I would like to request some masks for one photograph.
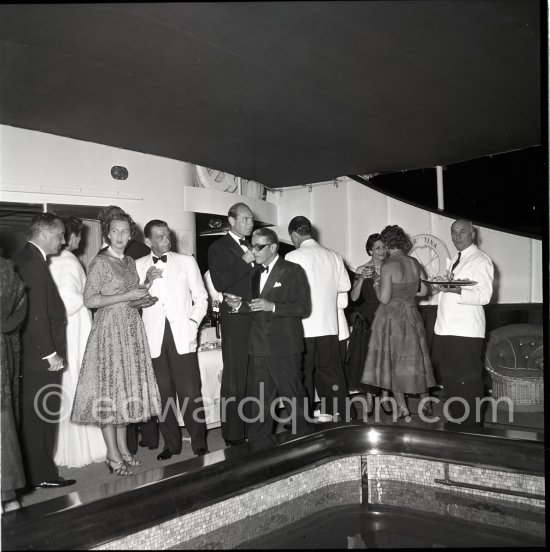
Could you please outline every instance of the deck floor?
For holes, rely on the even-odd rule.
[[[37,489],[19,496],[22,506],[26,506],[41,502],[76,491],[93,488],[102,484],[117,481],[120,477],[110,474],[104,463],[94,463],[81,468],[71,468],[61,467],[59,471],[60,475],[66,478],[76,479],[77,483],[68,487],[57,489]],[[531,433],[530,438],[535,438],[536,433],[540,434],[544,429],[544,412],[516,412],[510,422],[507,411],[496,409],[494,419],[488,411],[485,417],[484,427],[489,428],[523,431]],[[194,458],[187,432],[182,428],[183,445],[181,454],[173,457],[166,461],[158,461],[155,456],[163,450],[162,439],[158,449],[151,451],[145,448],[140,447],[136,456],[142,461],[142,466],[138,468],[132,468],[133,473],[138,474],[153,469]],[[367,422],[376,425],[380,424],[385,425],[395,423],[401,426],[409,424],[413,427],[428,427],[439,430],[446,429],[442,421],[432,424],[428,424],[422,421],[415,412],[418,399],[409,398],[409,405],[411,416],[409,422],[403,419],[393,422],[391,417],[380,410],[379,420],[368,418]],[[210,452],[221,450],[225,447],[220,428],[215,428],[208,431],[207,439]],[[434,410],[434,414],[442,417],[442,405],[438,404]],[[281,426],[278,431],[284,431]]]

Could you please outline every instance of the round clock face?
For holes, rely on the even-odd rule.
[[[419,234],[412,237],[413,246],[408,255],[416,258],[424,268],[428,278],[432,278],[436,276],[444,276],[447,271],[447,262],[451,257],[449,252],[444,242],[435,236],[428,234]]]

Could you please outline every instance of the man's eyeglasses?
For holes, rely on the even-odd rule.
[[[269,243],[261,244],[256,244],[251,246],[253,251],[259,251],[263,250],[266,246],[270,245],[274,242],[267,242]]]

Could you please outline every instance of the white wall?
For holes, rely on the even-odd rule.
[[[400,224],[410,235],[429,234],[435,236],[445,244],[452,256],[456,252],[449,235],[452,219],[395,200],[345,177],[340,177],[338,188],[331,182],[313,184],[311,192],[305,187],[288,188],[281,192],[269,193],[270,203],[232,194],[190,187],[194,181],[194,166],[190,163],[57,136],[0,125],[0,199],[4,201],[38,203],[57,203],[79,205],[118,205],[129,212],[141,228],[150,218],[161,218],[167,221],[178,237],[178,251],[195,252],[195,212],[210,212],[225,215],[230,205],[240,200],[250,205],[257,219],[267,223],[272,223],[281,240],[289,243],[287,228],[289,220],[298,214],[308,217],[317,230],[321,243],[341,253],[348,266],[353,269],[366,261],[365,243],[369,234],[379,231],[388,224]],[[497,276],[497,292],[493,300],[502,303],[542,302],[542,248],[541,241],[481,227],[478,230],[477,243],[494,260]],[[115,181],[110,173],[112,165],[124,165],[130,172],[126,181]]]
[[[306,186],[283,191],[279,206],[279,234],[281,238],[287,238],[286,228],[290,219],[299,214],[307,216],[318,230],[321,244],[340,252],[349,268],[354,269],[368,260],[364,245],[370,234],[378,232],[388,224],[400,224],[411,237],[420,234],[428,234],[436,237],[448,250],[451,257],[457,252],[450,238],[450,229],[453,219],[408,204],[385,195],[346,177],[341,177],[339,187],[335,188],[332,182],[328,183],[313,184],[311,193]],[[506,303],[542,302],[542,246],[541,241],[483,227],[477,227],[476,243],[493,259],[496,275],[493,302]]]
[[[115,204],[129,212],[141,229],[151,218],[160,218],[167,221],[177,238],[177,251],[195,253],[196,241],[195,212],[211,212],[225,215],[232,204],[241,200],[250,205],[259,220],[273,224],[277,223],[277,207],[271,203],[212,190],[194,188],[194,164],[161,157],[9,126],[0,125],[0,200],[9,202],[42,203],[101,206]],[[114,180],[110,172],[113,165],[121,165],[128,169],[128,180]],[[276,194],[269,193],[270,200],[276,200]]]

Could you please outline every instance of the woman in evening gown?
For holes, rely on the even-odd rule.
[[[380,268],[387,256],[387,249],[379,233],[374,233],[368,237],[365,248],[367,253],[372,258],[366,263],[358,267],[355,272],[355,279],[350,294],[351,300],[355,302],[361,299],[363,300],[354,321],[352,335],[350,339],[350,355],[349,370],[346,375],[350,392],[361,392],[360,383],[368,348],[372,325],[379,302],[373,287],[374,277],[380,275]]]
[[[128,450],[126,431],[128,424],[146,420],[161,413],[160,396],[153,370],[148,343],[143,324],[135,302],[151,300],[146,287],[140,286],[134,260],[123,253],[129,240],[135,233],[135,224],[129,215],[123,212],[114,212],[102,222],[103,237],[110,246],[98,254],[90,264],[84,294],[84,302],[87,307],[97,309],[84,355],[71,418],[72,422],[97,425],[101,427],[107,450],[107,465],[111,473],[122,476],[132,473],[129,467],[142,465]]]
[[[403,229],[396,225],[386,227],[380,235],[388,250],[389,257],[382,266],[380,276],[374,280],[375,293],[380,303],[376,312],[362,379],[362,383],[392,391],[398,406],[398,419],[410,416],[405,397],[406,393],[427,396],[428,388],[436,385],[428,350],[424,326],[414,298],[418,292],[422,295],[427,292],[426,286],[420,280],[422,270],[418,261],[404,253],[410,249],[410,242]]]
[[[94,426],[74,424],[69,419],[85,348],[92,325],[92,318],[89,310],[84,304],[83,293],[86,281],[86,276],[83,268],[73,251],[77,250],[81,241],[83,222],[75,217],[66,217],[62,219],[65,225],[65,239],[66,245],[59,255],[51,257],[49,268],[66,310],[67,318],[66,336],[67,354],[62,379],[61,411],[54,454],[54,461],[57,466],[81,467],[91,463],[106,461],[106,448],[100,429]]]

